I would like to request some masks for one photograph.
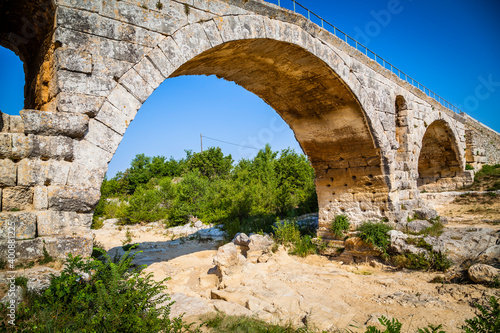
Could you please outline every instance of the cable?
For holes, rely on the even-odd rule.
[[[247,146],[241,145],[228,142],[221,140],[216,139],[205,136],[201,136],[204,138],[220,142],[236,146],[247,148],[258,150],[261,150],[258,148]]]

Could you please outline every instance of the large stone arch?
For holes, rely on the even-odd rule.
[[[383,158],[386,139],[367,95],[360,83],[349,70],[349,66],[330,48],[296,26],[255,15],[223,17],[201,23],[188,25],[165,39],[119,79],[118,84],[108,97],[94,119],[90,120],[89,127],[85,140],[106,151],[110,160],[127,127],[144,101],[166,78],[183,75],[215,75],[233,81],[259,96],[272,106],[291,127],[299,143],[310,159],[316,171],[316,181],[320,210],[320,228],[325,234],[329,223],[335,214],[345,213],[357,220],[383,218],[388,210],[388,186],[385,172],[388,168]],[[89,175],[96,176],[95,172],[91,169]]]

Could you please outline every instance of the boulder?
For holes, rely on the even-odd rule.
[[[426,251],[413,245],[407,243],[406,241],[409,236],[403,232],[395,230],[388,231],[390,238],[390,248],[392,252],[399,253],[404,253],[409,252],[415,254],[421,253]]]
[[[491,266],[484,264],[475,264],[468,269],[468,273],[470,278],[473,282],[478,283],[487,284],[492,282],[496,279],[500,279],[500,269],[495,268]]]
[[[416,209],[414,212],[414,216],[419,219],[426,220],[433,220],[437,218],[438,218],[439,215],[437,211],[433,209],[423,208],[421,209]]]
[[[213,263],[218,266],[222,273],[229,268],[238,264],[239,262],[239,256],[237,248],[233,243],[229,243],[219,247],[216,255],[213,260]]]
[[[266,262],[270,258],[266,255],[271,251],[271,248],[275,242],[267,235],[252,234],[249,238],[248,249],[246,252],[246,259],[253,263],[262,262]]]
[[[248,247],[250,240],[248,236],[244,233],[239,233],[234,237],[233,242],[236,245],[244,246]]]
[[[432,226],[432,224],[426,220],[414,220],[407,223],[406,227],[408,231],[418,233]]]
[[[356,257],[374,257],[378,256],[383,253],[372,244],[365,242],[359,237],[349,237],[345,242],[345,249],[344,254],[348,254]]]

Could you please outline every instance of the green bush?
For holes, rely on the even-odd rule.
[[[217,315],[204,321],[200,326],[207,328],[212,332],[223,333],[306,333],[313,332],[306,327],[298,328],[294,328],[291,324],[285,325],[276,325],[270,324],[256,318],[241,316],[242,317],[234,316],[229,316],[219,312]]]
[[[452,263],[445,253],[429,250],[431,251],[415,254],[408,252],[396,256],[392,258],[392,259],[397,266],[401,268],[406,268],[414,270],[423,270],[440,271],[445,272],[451,267]]]
[[[466,168],[464,169],[469,170],[474,170],[474,167],[471,165],[467,163],[466,166]]]
[[[374,245],[378,248],[385,253],[387,253],[387,249],[390,242],[390,238],[388,232],[393,229],[388,225],[382,222],[364,222],[358,229],[359,233],[359,237],[365,242],[370,243]]]
[[[163,284],[165,280],[158,282],[153,281],[151,273],[146,275],[140,273],[139,269],[131,269],[132,256],[127,252],[119,261],[113,262],[107,254],[103,253],[103,261],[92,258],[86,259],[69,255],[60,276],[52,276],[49,287],[39,294],[29,293],[25,300],[19,305],[16,315],[16,327],[17,331],[56,332],[182,332],[187,328],[182,322],[180,318],[169,319],[170,308],[169,297],[164,293],[166,288]],[[5,321],[0,321],[0,331],[7,331],[9,324]],[[3,305],[0,309],[0,313],[4,319],[8,309]]]
[[[337,215],[333,221],[332,222],[330,229],[337,238],[341,238],[343,237],[345,232],[349,230],[350,226],[350,224],[348,216],[341,214],[342,215]]]
[[[478,311],[475,318],[465,320],[466,324],[461,327],[462,330],[467,333],[487,333],[500,332],[500,307],[497,299],[492,295],[489,299],[489,308],[476,304]]]
[[[294,244],[292,251],[290,251],[290,254],[295,255],[302,257],[306,257],[308,255],[317,253],[317,245],[312,242],[312,240],[311,236],[307,235],[300,237]]]
[[[276,226],[273,226],[274,235],[275,241],[286,246],[292,245],[299,241],[300,237],[301,237],[300,232],[294,221],[285,220],[281,223],[278,222]]]

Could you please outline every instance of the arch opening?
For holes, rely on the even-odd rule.
[[[342,79],[326,64],[314,55],[300,47],[289,43],[268,39],[248,39],[224,43],[204,52],[183,64],[170,77],[186,75],[213,75],[236,83],[260,97],[276,111],[292,129],[296,138],[315,170],[316,176],[316,188],[320,210],[320,233],[327,234],[326,228],[321,228],[323,222],[325,226],[338,214],[347,213],[355,220],[385,217],[388,192],[381,166],[380,149],[374,140],[363,109],[356,97]],[[325,211],[322,222],[321,208]]]
[[[25,77],[24,98],[24,108],[29,109],[41,109],[43,104],[48,103],[49,82],[53,76],[51,63],[53,60],[53,52],[55,47],[52,43],[51,38],[53,33],[55,16],[55,9],[53,0],[32,1],[28,0],[5,0],[0,2],[0,12],[9,14],[3,16],[0,22],[0,45],[14,52],[23,61]]]
[[[0,57],[1,63],[0,67],[2,74],[0,77],[0,112],[12,115],[19,115],[19,111],[23,109],[24,105],[24,99],[25,77],[22,61],[19,58],[14,52],[4,47],[0,47]]]
[[[434,191],[438,191],[456,187],[453,178],[461,174],[462,170],[458,155],[457,146],[452,131],[444,120],[438,120],[429,125],[422,141],[422,146],[419,157],[418,164],[418,169],[419,177],[417,183],[419,190]]]
[[[397,153],[403,153],[408,151],[407,143],[408,139],[408,110],[407,103],[404,97],[400,95],[398,95],[395,100],[395,117],[396,139],[400,145]]]

